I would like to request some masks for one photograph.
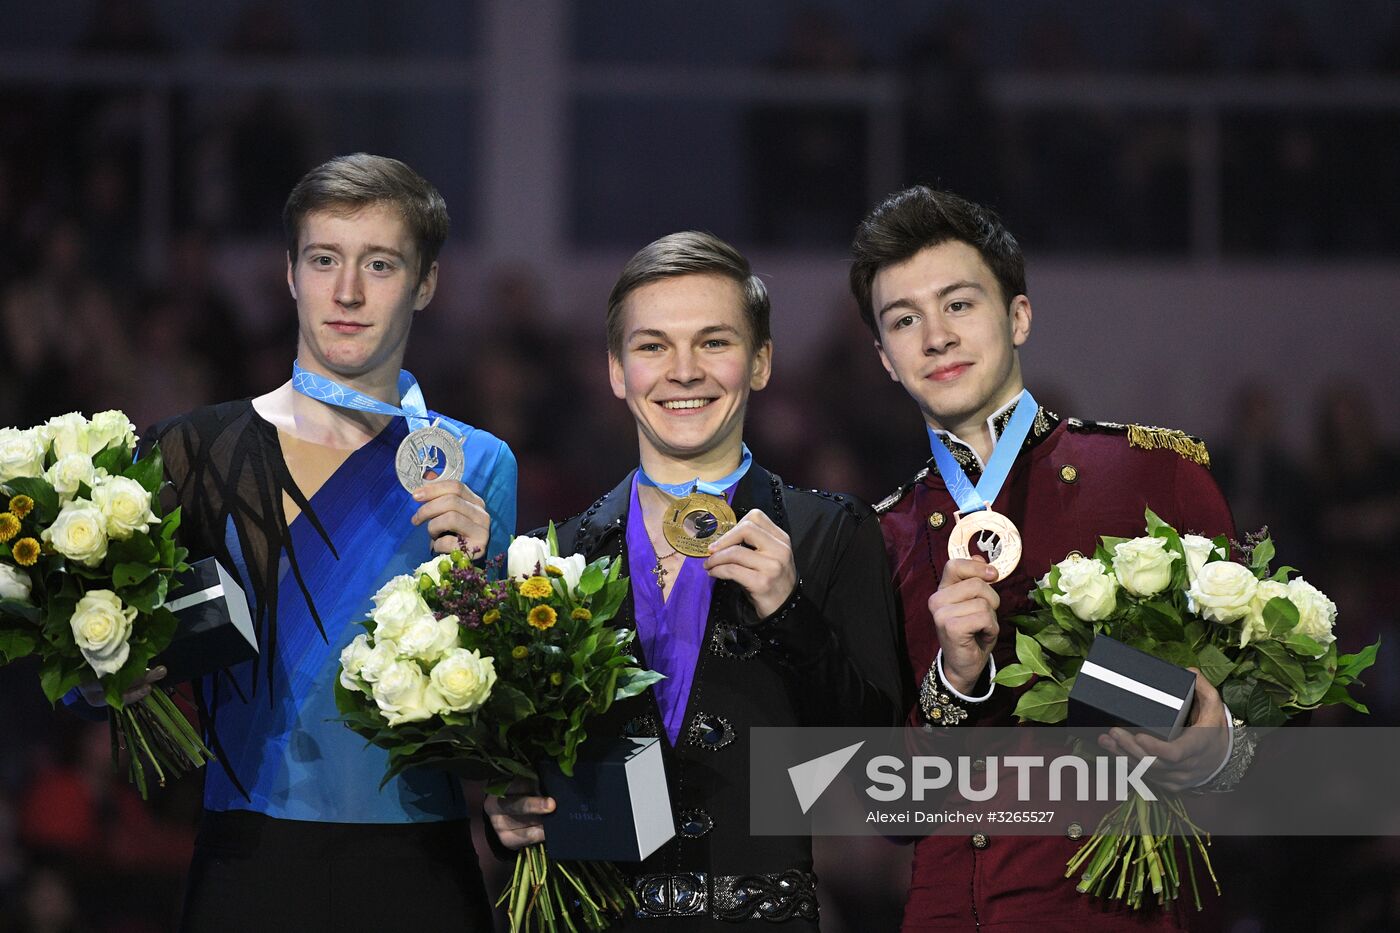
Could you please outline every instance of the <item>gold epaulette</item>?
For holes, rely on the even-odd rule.
[[[1126,434],[1129,446],[1148,450],[1159,449],[1170,450],[1187,460],[1205,467],[1210,468],[1210,456],[1204,441],[1179,430],[1159,427],[1105,422],[1086,421],[1071,418],[1067,419],[1071,430],[1082,431],[1102,430],[1106,432]]]
[[[931,471],[936,472],[936,468],[930,464],[922,469],[910,480],[903,484],[895,491],[873,506],[874,512],[879,516],[884,515],[898,503],[911,488],[924,480]]]

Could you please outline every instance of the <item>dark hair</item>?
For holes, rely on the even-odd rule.
[[[748,260],[732,246],[712,234],[696,231],[685,231],[668,235],[656,240],[640,250],[626,263],[610,294],[607,312],[607,340],[609,352],[617,357],[621,353],[623,337],[622,305],[628,295],[639,287],[658,280],[694,274],[712,274],[727,277],[739,285],[743,300],[743,310],[756,348],[771,340],[770,302],[766,288],[760,279],[752,273]]]
[[[892,195],[870,212],[858,227],[851,247],[853,262],[849,276],[851,288],[863,320],[878,337],[872,301],[873,280],[881,267],[906,261],[925,248],[951,241],[961,241],[976,249],[995,277],[1008,304],[1017,296],[1026,294],[1024,257],[1016,240],[993,211],[950,192],[915,186]]]
[[[309,171],[293,188],[284,207],[283,218],[290,260],[296,262],[302,223],[309,213],[323,211],[350,213],[372,204],[387,203],[400,213],[416,245],[419,255],[419,282],[426,276],[436,259],[447,236],[450,224],[445,201],[433,186],[403,162],[391,158],[362,153],[335,158]]]

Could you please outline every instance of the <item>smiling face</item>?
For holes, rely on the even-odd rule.
[[[877,350],[888,373],[917,401],[928,424],[966,438],[984,426],[986,419],[1014,398],[1023,388],[1016,348],[1024,343],[1030,333],[1031,307],[1025,295],[1012,297],[1009,310],[996,279],[976,249],[963,241],[952,240],[923,249],[907,260],[880,268],[872,284],[872,303],[877,323]]]
[[[363,382],[394,381],[400,368],[414,313],[428,306],[435,289],[437,269],[436,262],[419,282],[419,260],[414,241],[398,212],[384,204],[372,204],[351,213],[311,212],[302,220],[298,256],[288,258],[288,285],[297,303],[299,324],[298,359],[303,367],[334,379]]]
[[[626,402],[637,424],[642,463],[657,480],[668,482],[725,472],[739,464],[743,422],[749,394],[766,386],[771,369],[771,342],[754,348],[743,309],[740,285],[724,275],[696,274],[662,279],[640,286],[627,295],[622,306],[622,343],[619,355],[609,354],[610,382],[615,395]]]

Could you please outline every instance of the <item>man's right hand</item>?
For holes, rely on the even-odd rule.
[[[980,558],[951,559],[945,564],[938,590],[930,597],[928,604],[942,652],[943,673],[949,685],[964,695],[972,691],[987,665],[999,634],[999,624],[996,613],[1001,600],[990,584],[998,578],[997,571]]]
[[[530,788],[514,782],[503,796],[487,795],[484,802],[484,809],[498,837],[507,848],[516,850],[545,841],[545,833],[541,817],[554,811],[556,804],[553,798],[534,795],[527,792]]]
[[[165,677],[168,670],[161,665],[147,671],[144,677],[126,690],[122,696],[123,706],[129,706],[142,700],[150,694],[153,685]],[[83,699],[91,706],[96,707],[106,706],[105,691],[98,681],[85,681],[78,686]]]

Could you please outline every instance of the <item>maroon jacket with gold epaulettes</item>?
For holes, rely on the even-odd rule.
[[[1022,535],[1024,552],[1019,566],[997,584],[1001,630],[994,654],[998,668],[1015,662],[1015,630],[1010,619],[1032,607],[1028,597],[1040,577],[1072,551],[1092,554],[1101,535],[1133,537],[1145,534],[1144,510],[1150,508],[1180,532],[1212,536],[1235,533],[1228,505],[1208,469],[1208,455],[1201,442],[1176,431],[1062,419],[1042,408],[992,508],[1014,521]],[[977,835],[929,836],[917,841],[903,930],[988,930],[1000,933],[1180,928],[1186,916],[1153,908],[1132,913],[1075,891],[1075,879],[1064,878],[1066,862],[1082,842],[1063,837]],[[912,677],[920,683],[933,661],[939,645],[926,602],[938,587],[957,507],[932,463],[920,475],[876,507],[903,611]],[[998,687],[961,727],[1015,725],[1012,712],[1021,689]],[[949,443],[970,479],[977,481],[979,467],[971,450]],[[910,713],[911,724],[924,723],[917,705]],[[998,417],[999,429],[1010,419],[1009,410]]]

